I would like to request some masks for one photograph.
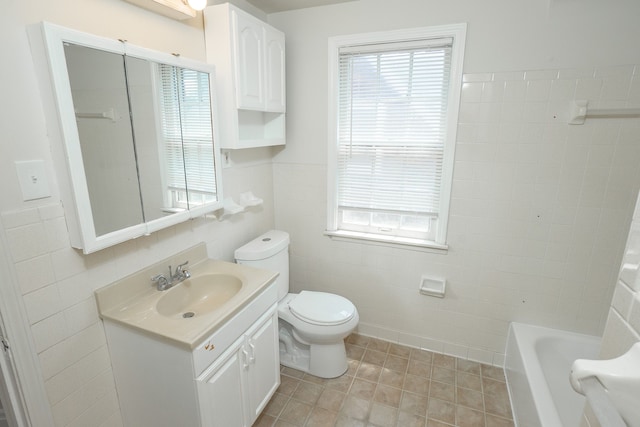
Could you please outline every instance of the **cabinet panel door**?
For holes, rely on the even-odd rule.
[[[276,112],[285,112],[286,99],[285,86],[285,39],[284,34],[271,28],[265,27],[265,34],[266,58],[266,107],[267,111]]]
[[[243,400],[243,383],[244,355],[241,348],[228,357],[219,368],[215,369],[204,382],[199,382],[202,419],[203,425],[214,427],[244,427],[251,424],[245,422],[245,404]]]
[[[249,399],[251,422],[255,420],[264,408],[280,383],[279,362],[278,331],[278,324],[277,313],[273,312],[273,314],[262,323],[255,332],[247,336],[250,358],[250,365],[248,379]]]
[[[254,109],[259,110],[264,109],[265,104],[264,93],[264,38],[262,26],[259,22],[249,17],[234,12],[236,27],[236,51],[237,65],[235,70],[236,76],[236,86],[237,106],[241,109]]]

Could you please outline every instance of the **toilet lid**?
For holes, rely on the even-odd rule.
[[[355,310],[355,306],[347,299],[338,295],[329,293],[308,291],[301,291],[289,304],[290,311],[298,318],[308,323],[323,325],[336,325],[344,323],[348,321],[354,316]]]

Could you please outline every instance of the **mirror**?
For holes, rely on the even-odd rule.
[[[101,236],[108,233],[145,222],[142,209],[143,201],[139,184],[131,115],[125,76],[123,56],[118,54],[69,43],[65,43],[64,49],[80,145],[96,235]]]
[[[48,54],[52,81],[55,91],[71,189],[68,193],[76,210],[66,217],[79,228],[77,233],[71,232],[72,244],[87,253],[157,230],[220,208],[222,204],[219,155],[216,139],[213,66],[82,33],[45,23],[43,27]]]

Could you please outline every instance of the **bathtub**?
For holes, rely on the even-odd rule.
[[[512,323],[509,330],[506,349],[505,372],[516,427],[579,427],[586,399],[573,390],[569,382],[570,367],[575,359],[583,358],[594,359],[598,357],[601,339],[597,337],[542,327],[517,323]]]

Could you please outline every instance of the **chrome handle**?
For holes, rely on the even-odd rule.
[[[191,275],[184,267],[189,264],[189,263],[188,259],[187,261],[183,263],[178,265],[175,270],[173,277],[180,281],[187,279],[191,277]]]
[[[162,274],[158,274],[158,275],[152,277],[151,280],[152,282],[156,283],[158,291],[162,291],[168,288],[169,282],[167,278],[163,275]]]
[[[244,370],[248,370],[250,363],[250,358],[248,353],[245,347],[242,347],[242,352],[244,356],[244,360],[243,365]]]
[[[249,359],[249,363],[251,364],[255,364],[255,345],[252,340],[249,340],[249,346],[251,349],[251,355]]]

